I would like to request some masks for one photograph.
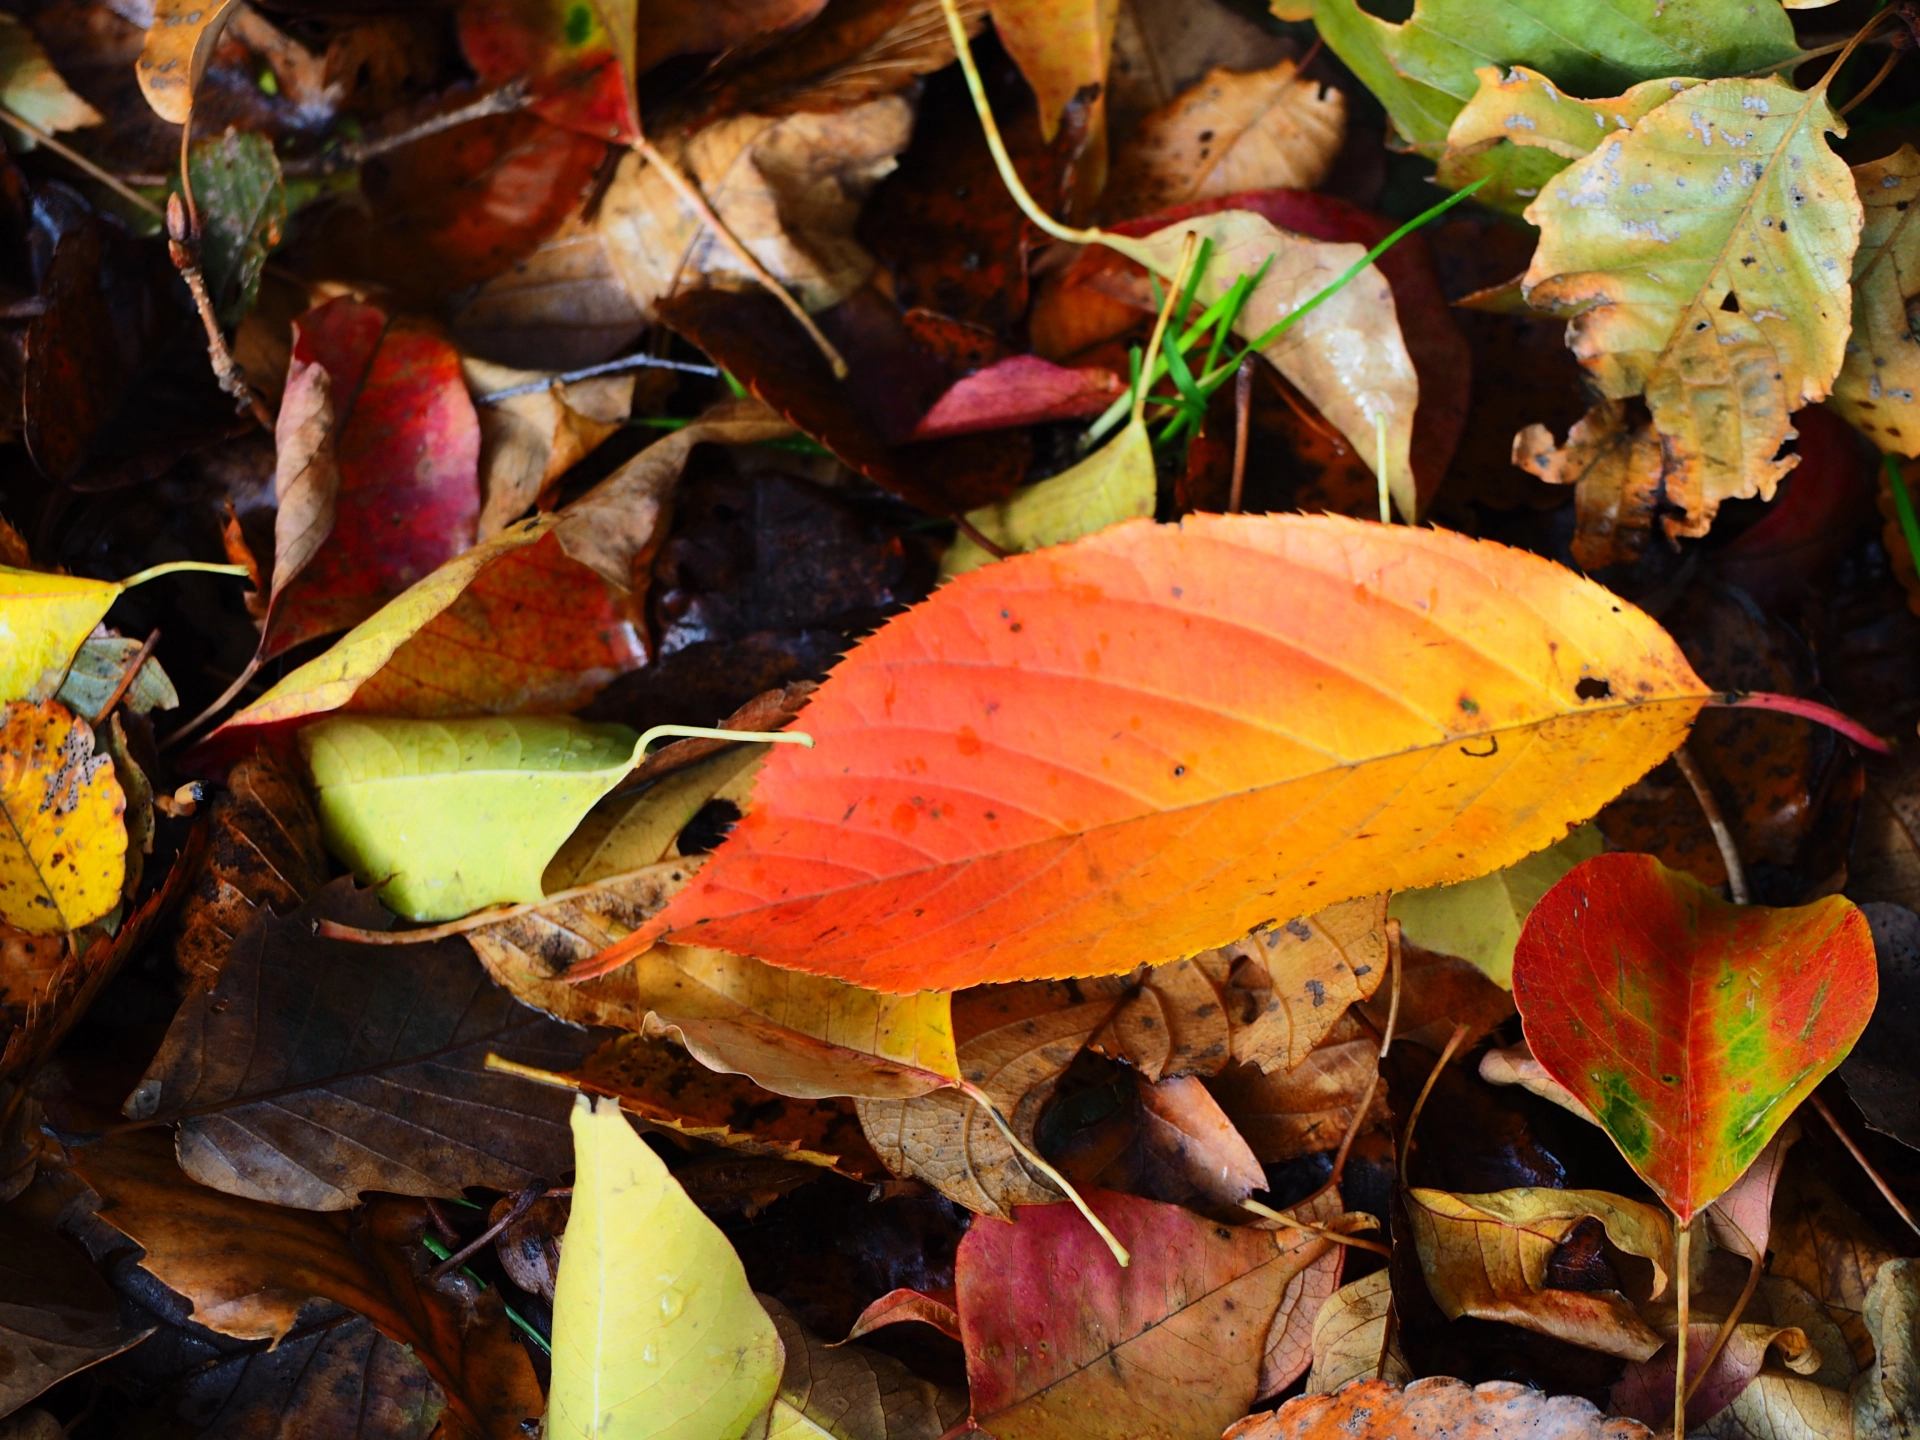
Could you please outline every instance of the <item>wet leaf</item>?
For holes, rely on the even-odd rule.
[[[574,1102],[576,1181],[554,1303],[553,1373],[546,1430],[558,1440],[612,1433],[724,1440],[745,1436],[773,1401],[780,1381],[783,1345],[724,1235],[698,1210],[610,1099],[593,1106],[583,1095]]]
[[[0,1352],[0,1413],[12,1413],[49,1387],[138,1343],[151,1332],[129,1329],[122,1322],[118,1298],[82,1254],[57,1235],[31,1222],[15,1204],[0,1208]]]
[[[1586,861],[1555,886],[1532,912],[1515,955],[1515,996],[1535,1058],[1589,1108],[1623,1154],[1684,1223],[1733,1184],[1820,1079],[1838,1065],[1865,1025],[1877,992],[1872,943],[1864,915],[1838,896],[1797,910],[1729,905],[1692,879],[1644,855],[1612,854]]]
[[[1844,130],[1820,87],[1802,94],[1780,79],[1710,81],[1676,96],[1561,174],[1526,212],[1543,236],[1523,284],[1530,305],[1577,312],[1568,341],[1609,401],[1644,395],[1666,455],[1665,497],[1686,515],[1661,522],[1668,535],[1704,535],[1724,499],[1771,495],[1790,464],[1773,458],[1790,433],[1789,412],[1825,397],[1841,367],[1850,311],[1849,276],[1863,221],[1852,177],[1823,138]]]
[[[1909,230],[1912,200],[1920,196],[1920,152],[1905,144],[1896,153],[1855,168],[1854,179],[1865,218],[1853,264],[1852,326],[1844,365],[1834,384],[1831,407],[1865,433],[1881,451],[1910,456],[1920,453],[1920,418],[1912,408],[1914,391],[1920,387],[1920,355],[1907,318],[1907,297],[1920,288],[1920,231]]]
[[[877,986],[957,985],[1027,975],[1113,973],[1225,942],[1277,918],[1382,889],[1467,879],[1537,848],[1672,749],[1707,694],[1656,626],[1568,572],[1527,556],[1431,531],[1304,517],[1191,517],[1178,529],[1134,521],[1057,550],[1001,562],[959,579],[856,650],[807,709],[814,751],[770,755],[748,813],[692,885],[636,937],[669,933]],[[1374,802],[1327,791],[1329,751],[1400,794],[1373,830],[1352,831]],[[1110,770],[1130,791],[1088,787],[1059,820],[1024,812],[1031,786]],[[1144,864],[1202,823],[1221,863],[1196,891],[1183,866]],[[1245,715],[1247,666],[1268,677],[1254,702],[1294,727],[1287,736]],[[1406,685],[1399,711],[1379,708],[1375,677],[1389,672]],[[1489,838],[1470,855],[1438,837],[1444,824]],[[932,666],[950,666],[966,697],[958,711]],[[1234,658],[1216,669],[1201,661],[1208,634]],[[1445,788],[1458,777],[1482,797],[1463,810]],[[1451,597],[1436,614],[1424,609],[1442,573]],[[1421,664],[1396,670],[1388,656],[1417,645]],[[1088,890],[1089,868],[1126,879]],[[1195,677],[1217,688],[1196,706]],[[981,787],[1017,785],[1005,803]],[[1128,644],[1113,644],[1124,613]],[[893,757],[917,756],[909,775]]]
[[[1313,1394],[1291,1400],[1270,1415],[1254,1416],[1227,1430],[1227,1440],[1479,1440],[1523,1433],[1538,1440],[1650,1440],[1653,1433],[1637,1421],[1604,1417],[1589,1402],[1572,1396],[1548,1396],[1526,1385],[1498,1380],[1471,1387],[1453,1378],[1433,1377],[1398,1386],[1382,1380],[1359,1380],[1331,1395]]]
[[[566,1163],[565,1094],[485,1067],[490,1052],[545,1069],[563,1070],[578,1064],[595,1043],[590,1036],[546,1019],[492,986],[457,939],[413,947],[402,954],[315,936],[317,919],[381,929],[390,919],[370,895],[338,880],[285,919],[257,911],[213,985],[189,996],[126,1108],[132,1119],[182,1120],[175,1141],[181,1166],[200,1183],[252,1199],[316,1210],[350,1209],[365,1191],[456,1197],[471,1185],[516,1191],[538,1175],[557,1179]]]
[[[55,700],[38,703],[10,702],[0,714],[0,814],[8,822],[0,843],[0,921],[33,935],[77,930],[106,915],[119,903],[127,864],[126,799],[108,755],[95,753],[92,729]]]
[[[1224,1227],[1178,1207],[1097,1191],[1087,1199],[1134,1256],[1124,1271],[1084,1220],[1066,1205],[1020,1209],[1011,1221],[977,1221],[961,1244],[956,1274],[974,1424],[1005,1440],[1074,1435],[1211,1434],[1247,1409],[1258,1390],[1268,1331],[1289,1282],[1330,1244],[1306,1231]]]

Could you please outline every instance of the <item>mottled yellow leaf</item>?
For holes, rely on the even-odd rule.
[[[56,701],[10,703],[0,714],[0,921],[33,935],[75,930],[107,914],[121,899],[126,863],[125,797],[108,755],[95,753],[92,729]]]
[[[1853,315],[1845,362],[1834,388],[1831,406],[1869,437],[1883,452],[1920,456],[1920,409],[1914,398],[1920,387],[1920,340],[1916,340],[1908,312],[1909,298],[1920,293],[1920,226],[1914,225],[1914,201],[1920,198],[1920,153],[1909,143],[1888,157],[1856,167],[1853,174],[1866,217],[1853,269]]]

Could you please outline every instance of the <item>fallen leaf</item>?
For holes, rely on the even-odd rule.
[[[1378,1041],[1354,1019],[1345,1017],[1326,1038],[1293,1068],[1264,1074],[1256,1065],[1232,1065],[1208,1080],[1209,1089],[1261,1161],[1272,1164],[1335,1149],[1354,1122],[1358,1108],[1378,1072]],[[1368,1103],[1367,1127],[1384,1126],[1388,1119],[1383,1090]]]
[[[612,1099],[594,1105],[580,1095],[573,1108],[577,1176],[553,1308],[553,1368],[546,1431],[558,1440],[609,1433],[739,1440],[761,1419],[776,1395],[782,1369],[782,1343],[724,1235],[695,1207],[655,1154],[639,1139]]]
[[[625,1111],[644,1121],[748,1155],[762,1155],[833,1168],[856,1179],[879,1180],[885,1174],[862,1133],[852,1105],[844,1101],[820,1100],[798,1103],[757,1086],[741,1076],[714,1072],[693,1059],[680,1047],[639,1035],[622,1035],[606,1041],[566,1076],[590,1093],[615,1097]]]
[[[479,427],[454,348],[428,331],[393,322],[380,310],[342,297],[310,311],[295,323],[293,359],[277,435],[281,453],[275,488],[282,508],[276,523],[276,566],[262,655],[270,658],[305,640],[354,626],[472,544],[479,507]]]
[[[1920,425],[1912,410],[1914,390],[1920,387],[1920,356],[1907,319],[1906,297],[1920,287],[1914,272],[1920,265],[1920,231],[1909,231],[1909,208],[1920,192],[1920,152],[1905,144],[1896,153],[1855,168],[1854,181],[1865,218],[1852,270],[1852,324],[1843,367],[1834,382],[1831,407],[1862,431],[1884,452],[1909,456],[1920,454]]]
[[[595,1042],[587,1034],[555,1024],[492,986],[458,940],[413,947],[399,964],[382,949],[320,938],[313,928],[323,918],[375,929],[390,921],[371,895],[337,880],[284,920],[257,912],[213,985],[188,996],[125,1110],[135,1120],[181,1120],[175,1142],[182,1169],[205,1185],[253,1199],[314,1210],[350,1209],[365,1191],[457,1197],[470,1185],[517,1191],[538,1175],[556,1179],[566,1164],[565,1095],[486,1068],[491,1051],[553,1071],[579,1064]]]
[[[1848,276],[1863,222],[1852,176],[1826,145],[1824,133],[1845,131],[1819,87],[1803,94],[1778,78],[1712,80],[1666,102],[1593,154],[1573,162],[1526,212],[1543,236],[1522,285],[1531,306],[1576,311],[1568,341],[1607,400],[1644,394],[1666,457],[1665,499],[1686,514],[1661,522],[1668,535],[1705,535],[1723,499],[1771,497],[1791,463],[1773,458],[1790,433],[1789,412],[1825,397],[1841,367],[1850,311]],[[1615,178],[1630,168],[1659,193],[1646,198],[1617,191]],[[1712,143],[1716,131],[1740,153],[1724,163]],[[1656,286],[1626,279],[1650,269],[1662,277]],[[1724,179],[1737,198],[1730,205],[1715,188]],[[1790,215],[1791,234],[1777,228]]]
[[[1413,1378],[1391,1335],[1392,1291],[1390,1273],[1382,1268],[1337,1290],[1317,1312],[1312,1329],[1313,1361],[1304,1394],[1334,1393],[1352,1380],[1379,1380],[1398,1387]]]
[[[265,1205],[198,1185],[181,1174],[165,1136],[151,1132],[114,1138],[75,1151],[75,1170],[100,1198],[99,1216],[145,1249],[140,1266],[191,1303],[193,1320],[235,1338],[274,1341],[288,1335],[309,1299],[326,1299],[363,1314],[387,1337],[412,1350],[448,1399],[447,1426],[453,1435],[498,1440],[525,1440],[521,1422],[538,1416],[542,1395],[495,1290],[482,1291],[457,1277],[433,1286],[424,1281],[410,1252],[428,1224],[420,1201],[382,1200],[348,1217]]]
[[[1145,117],[1117,156],[1101,203],[1106,212],[1125,217],[1150,214],[1192,202],[1241,192],[1276,188],[1311,191],[1324,182],[1345,137],[1345,101],[1340,91],[1301,77],[1292,59],[1269,68],[1242,72],[1218,67],[1165,107]]]
[[[213,982],[225,965],[234,941],[261,908],[283,915],[307,900],[324,882],[329,871],[316,817],[299,778],[287,760],[272,751],[261,749],[234,767],[213,806],[208,860],[183,905],[173,958],[181,973],[198,986]]]
[[[1639,81],[1687,75],[1735,75],[1762,70],[1793,58],[1799,50],[1786,15],[1772,6],[1752,7],[1730,0],[1695,7],[1683,17],[1652,0],[1634,0],[1629,9],[1604,3],[1528,0],[1491,16],[1472,0],[1419,0],[1403,22],[1383,20],[1355,0],[1315,0],[1314,21],[1328,45],[1387,108],[1398,133],[1417,146],[1439,149],[1456,114],[1478,91],[1477,67],[1523,65],[1551,76],[1565,91],[1578,95],[1612,95]]]
[[[10,17],[0,25],[0,106],[47,132],[56,133],[100,124],[103,117],[67,85],[30,29],[18,19]]]
[[[1418,946],[1471,960],[1498,985],[1510,989],[1514,948],[1526,918],[1545,892],[1578,863],[1602,852],[1605,842],[1597,829],[1585,824],[1549,847],[1497,872],[1455,885],[1397,893],[1392,899],[1387,913],[1401,922],[1405,937]]]
[[[173,125],[186,125],[194,100],[222,32],[234,13],[234,0],[155,0],[136,72],[141,91],[156,114]]]
[[[1914,1327],[1920,1316],[1920,1276],[1916,1276],[1912,1259],[1903,1257],[1880,1267],[1866,1301],[1865,1320],[1875,1342],[1877,1358],[1853,1395],[1856,1436],[1896,1435],[1911,1428],[1916,1399],[1920,1399],[1920,1357],[1915,1354]]]
[[[936,439],[988,430],[1096,416],[1126,390],[1112,371],[1096,369],[1067,369],[1033,355],[1015,355],[994,363],[955,382],[916,424],[913,439]]]
[[[1532,423],[1514,437],[1513,464],[1550,484],[1574,486],[1577,521],[1572,553],[1577,564],[1588,570],[1636,561],[1643,551],[1665,496],[1666,456],[1660,439],[1649,422],[1636,417],[1624,400],[1600,400],[1570,428],[1564,445],[1556,447],[1550,430]]]
[[[1871,930],[1879,982],[1879,1002],[1858,1042],[1839,1068],[1850,1095],[1868,1124],[1914,1148],[1920,1140],[1920,1126],[1914,1122],[1920,1107],[1920,1087],[1909,1063],[1920,1043],[1920,1013],[1916,1013],[1916,981],[1920,967],[1920,916],[1901,906],[1872,901],[1861,907]]]
[[[1529,917],[1515,956],[1514,994],[1532,1051],[1549,1073],[1585,1104],[1635,1169],[1685,1223],[1737,1180],[1802,1100],[1843,1058],[1866,1024],[1878,989],[1866,917],[1838,896],[1796,910],[1730,905],[1692,879],[1645,855],[1610,854],[1586,861],[1550,890]]]
[[[122,1322],[119,1299],[82,1254],[57,1235],[31,1222],[15,1205],[0,1207],[0,1308],[0,1413],[10,1414],[56,1383],[139,1343],[152,1331],[128,1329]]]
[[[126,799],[109,756],[95,753],[92,729],[56,701],[12,702],[0,714],[0,812],[8,823],[0,843],[0,921],[34,935],[73,931],[105,916],[119,903],[127,864]]]
[[[0,635],[5,641],[5,653],[0,655],[0,699],[42,701],[56,696],[68,679],[69,669],[113,604],[127,589],[174,567],[159,567],[118,582],[0,566]]]
[[[989,0],[988,7],[998,37],[1035,92],[1042,137],[1051,141],[1069,103],[1089,84],[1103,90],[1119,7],[1118,0],[1073,0],[1067,4],[1048,4],[1041,0]],[[1089,133],[1102,138],[1094,142],[1104,148],[1104,108],[1096,98]]]
[[[1339,1289],[1348,1253],[1346,1247],[1335,1243],[1289,1282],[1268,1332],[1257,1392],[1262,1401],[1282,1393],[1311,1370],[1314,1356],[1313,1338],[1319,1313]],[[1370,1216],[1344,1217],[1338,1188],[1323,1189],[1289,1210],[1296,1218],[1345,1230],[1364,1220],[1359,1228],[1375,1228]],[[1273,1223],[1262,1220],[1262,1229]]]
[[[707,805],[715,801],[739,804],[750,794],[753,776],[765,757],[762,746],[740,745],[687,769],[670,773],[638,791],[615,792],[588,812],[546,867],[542,883],[548,893],[594,884],[678,857],[676,841],[683,829]]]
[[[763,1294],[759,1299],[773,1321],[784,1348],[785,1363],[771,1417],[767,1440],[813,1440],[816,1436],[838,1440],[935,1440],[966,1418],[966,1396],[919,1377],[894,1358],[859,1346],[829,1346],[803,1327],[780,1302]]]
[[[1141,1101],[1139,1147],[1152,1178],[1149,1182],[1153,1196],[1177,1203],[1227,1207],[1237,1206],[1254,1192],[1265,1190],[1267,1181],[1258,1159],[1211,1094],[1195,1076],[1174,1076],[1140,1088]]]
[[[1803,1162],[1789,1165],[1778,1191],[1772,1226],[1770,1272],[1798,1283],[1820,1300],[1852,1346],[1855,1360],[1863,1368],[1871,1364],[1877,1351],[1865,1321],[1866,1298],[1879,1269],[1897,1253],[1833,1188],[1816,1168]]]
[[[636,379],[630,374],[605,376],[547,386],[486,404],[489,395],[554,378],[540,372],[523,371],[466,356],[462,369],[475,399],[482,440],[480,465],[483,505],[477,524],[477,538],[484,541],[502,530],[541,500],[549,497],[561,476],[617,432],[628,417]]]
[[[1579,1291],[1547,1287],[1547,1268],[1556,1248],[1588,1216],[1599,1219],[1615,1247],[1653,1262],[1655,1295],[1662,1293],[1672,1269],[1673,1226],[1658,1207],[1595,1191],[1528,1189],[1469,1196],[1413,1187],[1406,1196],[1406,1209],[1428,1287],[1449,1320],[1465,1315],[1501,1321],[1630,1360],[1646,1360],[1662,1346],[1663,1338],[1642,1319],[1629,1298],[1614,1290]]]
[[[864,1309],[847,1337],[849,1341],[891,1324],[917,1321],[931,1325],[956,1341],[962,1339],[955,1294],[950,1290],[934,1295],[900,1287],[880,1297]]]
[[[1354,1381],[1331,1395],[1311,1394],[1292,1399],[1270,1415],[1252,1416],[1227,1430],[1225,1440],[1444,1440],[1492,1440],[1522,1433],[1534,1440],[1652,1440],[1653,1433],[1637,1421],[1603,1416],[1590,1402],[1574,1396],[1548,1396],[1531,1387],[1508,1381],[1490,1381],[1474,1387],[1448,1377],[1432,1377],[1398,1385],[1379,1379]]]
[[[415,920],[449,920],[493,904],[539,901],[545,867],[586,812],[636,763],[637,737],[623,726],[591,726],[562,717],[512,717],[434,721],[369,717],[325,719],[303,729],[298,736],[313,782],[323,837],[330,848],[396,912]]]
[[[55,698],[77,714],[87,716],[100,714],[143,642],[111,634],[94,633],[85,640],[75,654]],[[157,659],[147,657],[120,702],[136,715],[178,708],[178,692]]]
[[[481,285],[455,313],[451,333],[464,350],[495,362],[523,368],[562,372],[604,362],[630,344],[645,327],[645,318],[629,296],[596,227],[576,214],[511,266]]]
[[[1144,423],[1135,421],[1095,453],[1064,472],[1024,488],[998,504],[968,513],[968,523],[1006,551],[1020,553],[1071,541],[1129,519],[1152,517],[1157,483],[1153,452]],[[941,561],[941,574],[947,579],[991,563],[995,558],[963,531]]]
[[[1674,747],[1708,693],[1657,627],[1597,587],[1534,557],[1438,532],[1314,517],[1189,517],[1178,529],[1136,521],[1055,550],[1001,562],[955,581],[858,648],[808,706],[814,751],[770,756],[749,812],[689,888],[625,944],[627,954],[665,933],[884,988],[966,984],[1025,975],[1114,973],[1228,941],[1270,921],[1373,892],[1470,878],[1535,850]],[[1055,819],[994,802],[981,786],[1065,783],[1075,798]],[[1399,794],[1377,824],[1370,792],[1330,791],[1329,753]],[[1176,842],[1201,824],[1217,866],[1197,889]],[[926,655],[957,670],[967,698],[957,711]],[[1406,686],[1397,712],[1376,705],[1380,674]],[[1472,779],[1481,798],[1465,808],[1445,797],[1453,778]],[[1246,716],[1250,702],[1286,718],[1287,737]],[[1204,662],[1207,635],[1235,651],[1231,667]],[[1167,709],[1165,665],[1179,656],[1179,702]],[[1423,607],[1443,574],[1450,598],[1438,618]],[[1267,678],[1253,702],[1237,680],[1251,665]],[[1485,766],[1506,738],[1508,757],[1491,789]],[[1215,697],[1195,704],[1194,677],[1212,675]],[[1391,657],[1419,646],[1420,664],[1396,667]],[[1265,652],[1246,649],[1252,633],[1274,636]],[[898,771],[893,754],[916,756],[912,775]],[[1474,836],[1471,858],[1444,835]],[[1358,713],[1370,716],[1365,739],[1350,728]],[[1523,819],[1503,797],[1527,795]],[[1112,644],[1123,614],[1128,645]]]
[[[1086,1199],[1134,1256],[1122,1270],[1084,1219],[1065,1206],[1020,1208],[1011,1222],[978,1219],[961,1244],[956,1273],[974,1424],[1005,1440],[1047,1436],[1211,1435],[1249,1407],[1258,1390],[1268,1331],[1288,1283],[1330,1243],[1305,1231],[1225,1227],[1180,1208],[1108,1192],[1093,1192]]]
[[[222,136],[199,141],[192,149],[189,165],[196,205],[200,214],[199,259],[216,314],[228,325],[236,324],[254,304],[267,255],[281,243],[287,218],[287,204],[280,166],[271,143],[261,135],[243,134],[230,128]]]
[[[1523,1040],[1519,1045],[1503,1049],[1494,1047],[1482,1053],[1477,1072],[1483,1080],[1495,1085],[1516,1085],[1591,1123],[1596,1123],[1591,1111],[1567,1089],[1551,1076],[1533,1056]]]
[[[1868,773],[1859,824],[1850,863],[1847,893],[1855,900],[1893,902],[1911,909],[1920,908],[1920,762],[1905,754],[1891,762],[1876,764]]]
[[[532,110],[551,122],[613,143],[629,143],[639,138],[633,71],[637,32],[634,0],[478,0],[459,8],[458,27],[461,48],[483,83],[493,88],[517,81],[527,84]]]

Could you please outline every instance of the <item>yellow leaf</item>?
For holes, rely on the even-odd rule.
[[[1008,500],[968,513],[969,522],[1005,550],[1023,552],[1070,541],[1128,519],[1152,516],[1156,492],[1156,471],[1149,439],[1143,422],[1133,421],[1110,443],[1065,472],[1021,490]],[[945,579],[980,567],[995,559],[963,532],[943,558],[941,572]]]
[[[1529,303],[1575,310],[1568,341],[1608,400],[1644,395],[1665,451],[1667,498],[1686,512],[1663,522],[1669,535],[1703,536],[1724,499],[1771,496],[1793,461],[1774,459],[1790,432],[1789,412],[1825,397],[1841,367],[1851,317],[1850,274],[1863,219],[1852,175],[1823,137],[1846,131],[1821,88],[1801,93],[1779,78],[1714,80],[1675,96],[1562,172],[1526,213],[1542,237],[1524,282]]]
[[[0,720],[0,921],[33,935],[75,930],[107,914],[120,900],[126,869],[125,797],[108,755],[95,753],[93,731],[58,702],[8,703]]]
[[[1920,229],[1913,226],[1915,200],[1920,198],[1920,153],[1909,143],[1890,156],[1855,168],[1854,176],[1866,217],[1853,269],[1853,320],[1845,363],[1834,387],[1831,406],[1867,435],[1883,452],[1920,456],[1920,408],[1915,405],[1915,393],[1920,390],[1920,341],[1916,341],[1908,313],[1908,297],[1920,292]]]
[[[761,746],[737,745],[708,761],[668,774],[639,793],[613,794],[599,804],[578,825],[548,865],[542,883],[547,894],[592,884],[647,867],[669,857],[679,833],[710,800],[726,799],[744,807],[754,771],[766,758]]]
[[[609,1098],[594,1106],[579,1096],[571,1119],[577,1158],[573,1200],[556,1283],[552,1337],[552,1378],[545,1434],[557,1440],[739,1440],[761,1421],[774,1398],[783,1371],[781,1342],[727,1239],[693,1203]]]
[[[1313,1363],[1304,1394],[1331,1393],[1351,1380],[1378,1379],[1401,1385],[1413,1377],[1392,1333],[1392,1292],[1390,1272],[1383,1268],[1334,1292],[1315,1317],[1312,1331]]]
[[[155,0],[144,45],[136,67],[136,78],[151,108],[164,120],[176,125],[184,125],[191,111],[193,97],[205,73],[221,33],[235,11],[235,0]]]
[[[1644,419],[1633,420],[1624,401],[1600,400],[1570,429],[1565,445],[1556,447],[1547,426],[1531,423],[1515,436],[1512,457],[1514,465],[1549,483],[1574,485],[1577,520],[1572,552],[1575,562],[1588,571],[1637,559],[1644,550],[1654,518],[1664,497],[1665,455],[1658,436]]]

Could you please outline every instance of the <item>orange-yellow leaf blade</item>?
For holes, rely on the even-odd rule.
[[[1442,532],[1306,516],[1193,516],[1177,528],[1140,521],[967,574],[863,644],[833,675],[805,714],[816,748],[771,755],[745,821],[649,930],[886,990],[944,989],[991,981],[1118,972],[1178,957],[1362,894],[1468,879],[1550,844],[1674,749],[1709,692],[1653,620],[1567,569],[1527,553]]]

